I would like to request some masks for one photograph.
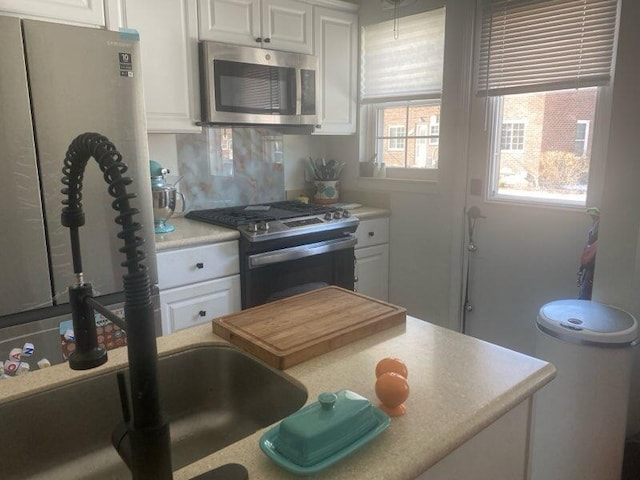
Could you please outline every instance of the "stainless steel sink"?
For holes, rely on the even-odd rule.
[[[176,470],[251,434],[299,409],[307,400],[307,391],[300,383],[235,349],[225,346],[204,346],[161,357],[159,363],[159,377],[163,406],[170,419],[173,467]],[[2,425],[2,448],[0,452],[0,476],[3,480],[18,479],[130,479],[130,473],[111,445],[110,436],[113,429],[122,419],[115,372],[110,372],[21,399],[0,406],[0,421]]]

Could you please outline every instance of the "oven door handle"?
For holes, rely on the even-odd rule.
[[[249,269],[270,265],[312,256],[346,249],[354,247],[358,241],[354,235],[350,235],[344,238],[335,239],[309,244],[287,248],[270,252],[260,253],[248,256],[248,265]]]

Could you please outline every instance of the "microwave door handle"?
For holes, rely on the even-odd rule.
[[[296,68],[296,115],[299,116],[301,115],[302,105],[302,68]]]

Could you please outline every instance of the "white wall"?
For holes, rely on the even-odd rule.
[[[326,150],[325,146],[326,142],[324,137],[308,135],[284,135],[284,158],[285,190],[303,190],[309,187],[304,180],[304,163],[309,157],[316,158],[320,158],[326,156]]]
[[[387,182],[383,185],[372,185],[370,181],[358,179],[358,136],[331,139],[327,146],[327,155],[337,157],[341,154],[352,159],[343,181],[345,188],[356,191],[378,191],[381,196],[387,196],[391,211],[390,234],[390,301],[405,306],[411,315],[451,328],[457,328],[457,306],[460,284],[457,265],[460,256],[456,246],[462,234],[462,219],[466,165],[467,93],[464,82],[469,69],[462,51],[464,44],[470,40],[471,30],[465,27],[475,7],[475,0],[460,0],[448,3],[445,54],[444,81],[447,85],[447,96],[443,98],[440,146],[440,170],[438,184],[420,185],[410,182]],[[359,12],[360,26],[387,20],[393,18],[393,9],[382,9],[380,1],[362,1]],[[440,7],[446,4],[444,0],[422,0],[400,10],[400,15],[404,16]]]
[[[640,37],[637,21],[640,16],[640,3],[636,0],[623,0],[613,95],[608,153],[604,182],[593,298],[598,301],[622,307],[640,320],[640,156],[638,148],[638,137],[640,133],[640,93],[638,89],[640,74],[640,64],[637,60]],[[640,432],[640,353],[636,347],[629,415],[628,430],[631,435]]]
[[[178,164],[177,155],[176,136],[173,134],[148,134],[149,153],[150,159],[159,162],[164,168],[168,168],[172,174],[178,174]]]

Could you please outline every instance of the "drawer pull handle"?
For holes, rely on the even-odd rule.
[[[368,232],[368,236],[371,237],[375,236],[374,235],[374,232]]]
[[[198,269],[202,269],[204,268],[204,264],[202,262],[198,262],[197,264],[196,262],[196,268]]]
[[[206,315],[206,311],[204,310],[200,310],[198,314],[199,314],[200,317],[205,317]]]

